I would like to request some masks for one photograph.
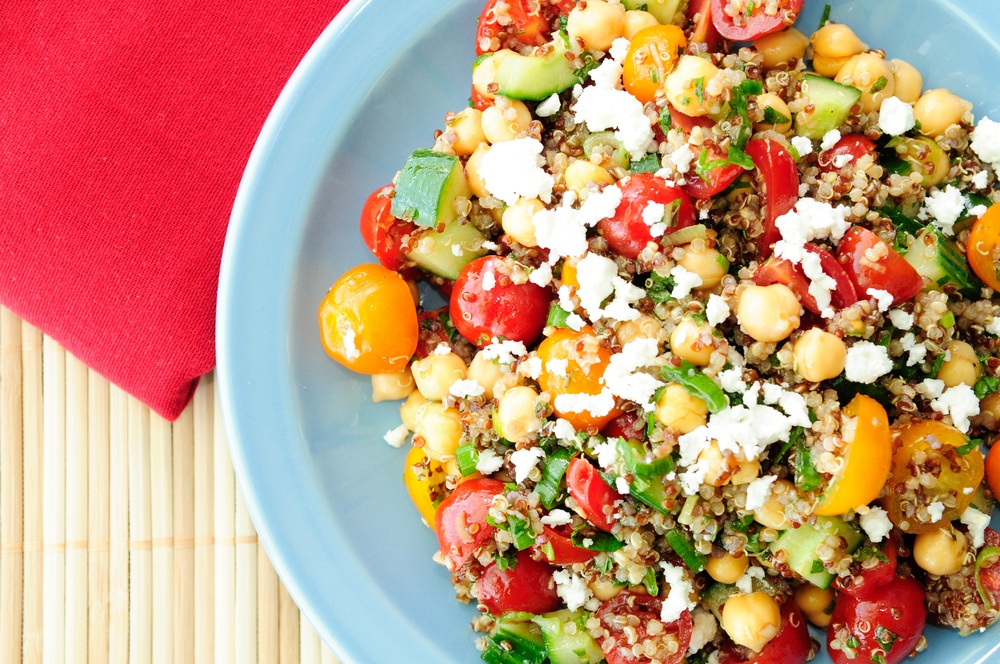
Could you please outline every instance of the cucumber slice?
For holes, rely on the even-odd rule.
[[[971,282],[965,259],[958,249],[954,242],[945,237],[937,228],[927,227],[908,245],[905,259],[920,275],[929,278],[931,283],[926,288],[937,290],[949,282],[961,290],[971,288]]]
[[[420,148],[411,154],[397,180],[390,213],[397,218],[405,219],[426,227],[439,228],[454,221],[460,216],[455,209],[454,203],[457,197],[471,198],[472,194],[467,181],[463,167],[458,157]]]
[[[616,138],[613,131],[601,131],[590,134],[583,140],[582,147],[585,157],[591,159],[594,154],[598,152],[609,157],[614,166],[625,168],[630,165],[629,154],[625,149],[621,141]],[[657,155],[647,155],[657,159],[656,171],[660,168]]]
[[[616,444],[619,457],[613,470],[616,476],[623,477],[627,474],[633,475],[633,480],[629,485],[630,495],[662,514],[670,514],[665,505],[666,495],[663,480],[663,475],[673,469],[673,462],[668,457],[649,464],[644,461],[646,452],[642,444],[637,441],[628,441],[620,437]]]
[[[483,660],[489,664],[543,664],[546,657],[546,650],[540,628],[531,621],[533,615],[524,613],[508,613],[499,618],[492,632],[486,639],[486,647],[481,656]]]
[[[642,9],[653,15],[660,24],[682,23],[688,4],[688,0],[622,0],[622,4],[629,10]]]
[[[557,35],[549,45],[552,50],[545,55],[524,56],[517,53],[505,53],[496,68],[495,82],[498,86],[498,94],[512,99],[540,101],[583,82],[584,78],[566,57],[567,47],[563,38]]]
[[[552,664],[597,664],[605,659],[603,652],[586,628],[587,614],[581,611],[563,610],[536,616],[532,620],[541,630],[548,656]],[[566,627],[571,624],[575,627],[567,632]]]
[[[835,577],[824,568],[816,553],[819,547],[830,534],[841,537],[847,542],[846,553],[852,553],[862,543],[863,537],[859,531],[838,517],[822,517],[817,517],[816,525],[802,524],[800,527],[786,530],[769,547],[772,553],[784,552],[786,565],[806,580],[825,590]]]
[[[859,89],[841,84],[821,76],[806,73],[802,78],[802,92],[813,108],[812,112],[800,111],[795,118],[795,129],[797,134],[814,140],[821,140],[826,133],[841,126],[849,116],[851,109],[860,99],[862,94]]]
[[[416,264],[427,271],[447,279],[453,280],[457,278],[462,268],[471,261],[485,254],[486,250],[481,247],[485,238],[474,225],[455,220],[448,224],[441,230],[428,229],[422,234],[415,247],[408,255]]]

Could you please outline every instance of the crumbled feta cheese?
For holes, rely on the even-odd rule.
[[[961,191],[952,185],[947,185],[944,190],[934,190],[924,199],[924,206],[918,214],[918,218],[925,220],[929,218],[934,225],[947,235],[954,235],[954,225],[962,215],[965,207],[965,200]]]
[[[845,373],[848,380],[855,382],[870,384],[876,381],[879,377],[888,373],[892,370],[893,364],[886,348],[868,341],[859,341],[848,349],[846,358]]]
[[[628,481],[622,477],[617,477],[615,481],[615,488],[618,493],[624,495],[630,494],[630,489]]]
[[[842,155],[838,155],[834,157],[832,162],[835,168],[841,168],[845,166],[853,160],[853,156],[849,154]]]
[[[541,167],[546,163],[542,155],[543,147],[541,142],[533,138],[520,138],[493,144],[489,151],[484,154],[480,163],[479,172],[486,188],[493,196],[502,200],[508,205],[514,205],[520,197],[537,198],[549,203],[555,179]]]
[[[813,149],[812,141],[809,138],[801,136],[795,136],[790,139],[792,145],[798,153],[800,158],[812,153]]]
[[[914,316],[906,311],[899,309],[894,309],[888,312],[888,318],[891,324],[896,328],[903,331],[909,330],[913,327],[914,321]]]
[[[934,501],[926,507],[929,516],[931,517],[931,523],[935,523],[941,520],[945,509],[944,504],[939,501]]]
[[[1000,171],[1000,124],[987,117],[983,117],[977,124],[972,133],[971,149],[985,162],[989,163],[996,171]]]
[[[619,275],[616,263],[609,258],[592,253],[588,253],[577,265],[578,296],[582,306],[587,312],[589,317],[594,320],[600,317],[602,304],[614,291],[614,280]]]
[[[579,257],[587,251],[587,229],[603,219],[613,215],[621,201],[621,190],[616,186],[607,186],[599,192],[592,192],[579,208],[573,208],[574,198],[565,195],[561,205],[552,209],[545,208],[535,213],[532,218],[535,228],[537,245],[550,251],[550,263],[554,263],[560,256]]]
[[[458,398],[473,398],[481,396],[485,393],[485,389],[477,381],[470,379],[461,379],[454,382],[449,389],[449,394]]]
[[[718,631],[718,624],[712,613],[706,610],[697,607],[692,613],[693,624],[688,651],[688,654],[694,654],[698,652],[706,645],[714,639]]]
[[[577,432],[570,422],[562,418],[558,418],[553,428],[553,433],[558,439],[565,440],[574,438]]]
[[[477,471],[485,475],[489,475],[498,471],[503,467],[504,459],[502,455],[498,455],[492,449],[487,449],[480,452],[478,458],[476,466]]]
[[[671,293],[672,297],[679,300],[688,297],[693,289],[703,283],[702,279],[698,274],[689,271],[680,265],[676,265],[671,269],[670,274],[675,279],[675,286]]]
[[[395,428],[387,431],[383,437],[386,443],[396,448],[401,447],[406,440],[409,434],[409,431],[405,425],[401,424]]]
[[[717,375],[720,385],[724,391],[731,393],[737,393],[742,394],[747,388],[743,378],[743,374],[742,369],[736,368],[720,371]]]
[[[588,586],[586,580],[581,576],[570,572],[564,569],[558,569],[553,572],[553,578],[555,582],[557,595],[563,600],[570,611],[574,611],[582,607],[592,597],[592,592]]]
[[[551,283],[553,276],[551,267],[548,263],[544,263],[531,272],[528,278],[530,282],[543,288],[547,286]]]
[[[668,584],[669,590],[667,597],[663,600],[661,612],[661,620],[667,624],[678,619],[684,610],[692,610],[698,605],[690,599],[693,590],[691,582],[687,579],[683,568],[661,561],[660,565],[663,570],[664,583]]]
[[[628,52],[631,42],[630,40],[624,37],[619,37],[613,41],[608,53],[613,60],[620,63],[623,62]]]
[[[873,288],[867,288],[867,295],[875,301],[878,310],[883,313],[887,312],[893,303],[894,296],[886,290]]]
[[[793,426],[811,427],[812,423],[809,417],[809,409],[804,396],[794,391],[772,383],[765,383],[763,387],[763,402],[768,405],[778,405],[788,417]]]
[[[913,107],[909,104],[894,96],[884,100],[879,110],[879,127],[886,135],[895,136],[904,134],[915,126]]]
[[[528,374],[533,380],[537,380],[541,375],[543,367],[543,362],[540,357],[533,355],[524,361]]]
[[[867,513],[861,515],[860,520],[860,525],[872,542],[878,543],[885,539],[892,530],[893,525],[888,516],[886,510],[878,506],[873,506],[868,509]]]
[[[571,514],[565,510],[556,508],[540,518],[540,522],[545,525],[553,526],[569,525],[572,521]]]
[[[357,345],[356,332],[348,323],[341,326],[341,336],[344,348],[344,354],[347,360],[351,361],[360,358],[360,350]]]
[[[565,322],[567,326],[571,329],[575,331],[580,331],[586,324],[582,317],[575,313],[571,313],[567,318]]]
[[[437,356],[441,356],[450,355],[452,352],[452,348],[448,343],[444,342],[439,342],[432,351],[431,354]]]
[[[928,399],[935,399],[941,396],[945,388],[944,380],[927,378],[917,385],[921,388],[922,386],[924,395]]]
[[[987,206],[982,204],[972,207],[968,212],[968,216],[974,218],[978,218],[983,216],[988,210]]]
[[[564,413],[577,413],[586,411],[595,417],[602,417],[611,412],[615,405],[614,397],[608,388],[604,388],[601,392],[596,395],[577,393],[567,393],[559,394],[554,401],[555,408]]]
[[[778,217],[775,222],[782,236],[782,240],[799,248],[809,241],[817,239],[831,239],[838,242],[852,225],[847,220],[851,209],[842,205],[834,206],[829,203],[810,198],[803,198],[798,201],[792,210]]]
[[[1000,336],[1000,316],[994,316],[990,321],[985,327],[985,329],[987,332],[996,336]]]
[[[985,170],[981,170],[976,173],[971,179],[970,184],[974,187],[978,189],[985,189],[988,185],[988,172]]]
[[[650,200],[644,208],[641,215],[643,222],[650,226],[652,226],[657,223],[662,223],[666,208],[664,204]]]
[[[745,510],[750,511],[755,511],[764,505],[770,497],[772,492],[772,486],[777,477],[772,475],[768,475],[754,480],[747,485]]]
[[[486,291],[490,291],[495,288],[497,283],[495,275],[491,272],[486,272],[483,276],[481,281],[481,285],[482,289]]]
[[[842,136],[841,131],[834,129],[829,131],[823,136],[820,147],[824,151],[832,148],[841,140]]]
[[[982,512],[970,505],[962,514],[958,519],[967,526],[972,539],[973,546],[980,549],[985,543],[984,534],[991,521],[991,516]]]
[[[488,251],[496,251],[499,249],[499,245],[492,241],[487,240],[482,242],[481,247],[482,248]]]
[[[694,161],[695,155],[694,151],[690,148],[688,144],[685,144],[670,153],[668,158],[676,167],[677,172],[681,174],[685,174],[689,172],[691,163]]]
[[[713,293],[709,297],[706,307],[706,314],[709,325],[717,326],[728,318],[731,312],[730,308],[725,299],[718,295]]]
[[[561,106],[559,95],[555,93],[536,106],[535,114],[540,117],[550,117],[559,111]]]
[[[510,461],[514,468],[515,474],[515,482],[519,484],[524,481],[536,466],[540,459],[545,456],[544,450],[540,447],[533,447],[515,450],[510,456]]]
[[[586,124],[589,131],[594,132],[615,129],[615,135],[633,160],[641,159],[654,143],[654,136],[649,118],[643,113],[643,104],[626,91],[593,86],[585,88],[573,107],[576,122]]]
[[[748,594],[753,592],[753,581],[755,578],[761,580],[765,579],[765,574],[762,568],[751,565],[735,584],[742,594]]]
[[[621,352],[613,354],[605,371],[602,380],[613,395],[630,400],[641,405],[645,411],[651,411],[653,407],[652,398],[654,393],[665,384],[651,375],[637,371],[643,367],[650,366],[659,354],[657,341],[653,339],[637,339],[626,343]]]
[[[463,255],[464,251],[463,247],[459,244],[453,244],[450,249],[452,254],[459,257]]]
[[[577,99],[582,95],[583,91],[583,86],[580,84],[575,84],[571,92],[571,96],[575,99]]]
[[[937,398],[931,401],[930,405],[934,411],[951,416],[954,426],[966,434],[970,427],[969,418],[980,413],[979,401],[970,385],[960,384],[948,388]]]
[[[904,351],[908,353],[908,358],[905,366],[914,366],[924,361],[927,355],[928,349],[923,343],[917,343],[916,338],[912,332],[907,332],[900,340],[900,344]]]
[[[514,362],[515,358],[525,355],[527,351],[523,342],[508,340],[500,341],[497,337],[493,337],[490,344],[485,347],[480,351],[486,359],[494,360],[501,364],[510,364]]]
[[[594,446],[594,450],[598,463],[603,469],[608,470],[614,466],[618,459],[617,445],[615,439],[610,439]]]
[[[555,358],[545,362],[545,370],[550,373],[556,376],[565,378],[568,365],[568,359],[564,358],[561,359]]]
[[[600,65],[589,72],[589,76],[594,82],[596,88],[611,90],[620,89],[622,86],[622,78],[623,68],[621,63],[615,61],[611,58],[607,58],[602,61]]]

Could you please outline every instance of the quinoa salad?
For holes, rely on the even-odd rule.
[[[328,355],[351,370],[371,375],[374,401],[400,400],[401,423],[384,440],[400,450],[400,470],[413,504],[440,544],[435,558],[450,574],[456,598],[479,609],[472,626],[482,659],[492,664],[738,664],[799,664],[825,649],[834,663],[895,664],[928,648],[924,625],[937,624],[967,635],[988,629],[1000,616],[1000,534],[989,527],[1000,478],[1000,258],[1000,126],[948,89],[927,89],[917,67],[864,41],[827,6],[819,25],[796,22],[805,0],[488,0],[469,39],[476,53],[468,108],[457,109],[387,184],[371,193],[361,213],[360,233],[378,261],[352,268],[335,283],[318,308],[321,341]],[[417,283],[438,291],[448,304],[428,307]]]

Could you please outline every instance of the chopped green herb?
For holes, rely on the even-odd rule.
[[[717,159],[709,161],[707,148],[703,148],[696,163],[695,171],[704,181],[709,182],[709,178],[712,171],[717,168],[726,166],[730,163],[728,159]]]
[[[658,70],[652,67],[649,71],[649,77],[653,83],[659,83],[659,77]]]
[[[645,433],[647,437],[651,436],[655,429],[656,421],[656,417],[655,412],[647,413],[646,420]],[[654,396],[654,403],[656,400]]]
[[[438,314],[438,318],[447,337],[450,342],[454,342],[458,336],[458,332],[452,321],[448,311],[443,311]]]
[[[463,476],[468,476],[475,472],[479,457],[479,453],[471,442],[460,446],[456,450],[456,457],[459,469]]]
[[[903,176],[909,175],[912,171],[913,165],[908,161],[900,158],[894,154],[890,154],[881,160],[881,164],[888,173]]]
[[[856,561],[863,561],[874,557],[884,563],[888,563],[889,562],[888,558],[883,551],[876,547],[872,546],[866,546],[858,549],[853,555],[853,556]]]
[[[780,113],[770,106],[764,107],[764,124],[775,125],[790,123],[791,119]]]
[[[654,173],[661,169],[661,164],[659,154],[648,154],[638,160],[630,162],[629,169],[630,173]]]
[[[580,534],[579,528],[571,534],[571,540],[574,546],[590,550],[605,552],[613,552],[622,548],[625,544],[610,533],[599,531],[585,536]]]
[[[661,368],[661,376],[666,380],[680,383],[688,392],[705,401],[710,413],[718,413],[729,405],[728,398],[722,389],[711,379],[690,362],[682,359],[680,367],[668,365]]]
[[[594,566],[597,571],[603,574],[609,574],[613,568],[614,562],[610,556],[602,555],[598,555],[594,560]]]
[[[740,166],[746,170],[752,170],[754,167],[754,163],[748,154],[736,146],[731,144],[728,153],[728,162]]]
[[[529,521],[520,517],[512,515],[508,515],[505,525],[503,529],[508,531],[514,541],[514,543],[518,550],[524,550],[534,545],[536,538],[535,533]]]
[[[704,91],[704,77],[699,77],[694,79],[695,87],[695,94],[699,101],[699,102],[704,103],[705,98]]]
[[[654,271],[650,273],[645,283],[647,295],[653,302],[659,304],[674,300],[671,294],[676,285],[672,276],[663,276]]]
[[[945,354],[941,353],[935,360],[931,368],[929,375],[936,377],[940,370],[945,360]]]
[[[888,83],[888,79],[884,76],[880,76],[871,87],[870,90],[871,93],[875,93],[884,90]]]
[[[1000,389],[1000,377],[987,375],[979,379],[974,386],[974,392],[977,398],[982,399]]]
[[[805,445],[804,428],[795,426],[791,436],[795,453],[794,474],[796,487],[804,491],[812,491],[823,485],[823,479],[812,461],[810,452]]]
[[[550,308],[546,323],[547,326],[553,326],[563,328],[569,327],[568,326],[567,320],[572,313],[563,309],[557,304],[553,303]]]
[[[822,562],[818,560],[814,560],[812,564],[811,570],[810,570],[812,574],[818,574],[824,572],[825,568]]]
[[[693,572],[698,573],[704,570],[706,560],[705,556],[697,552],[680,529],[675,528],[666,532],[664,536],[667,542],[670,546]]]
[[[662,132],[665,134],[672,128],[672,119],[670,114],[669,107],[665,107],[660,110],[658,125]]]
[[[754,8],[755,8],[755,1],[751,0],[747,4],[745,11],[746,16],[752,16]]]
[[[542,470],[542,476],[535,488],[542,506],[548,510],[552,509],[557,503],[562,490],[562,480],[565,474],[572,456],[571,450],[563,447],[558,447],[549,454]]]

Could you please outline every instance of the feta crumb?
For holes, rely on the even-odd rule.
[[[533,355],[525,360],[524,363],[526,366],[528,374],[533,380],[537,380],[541,375],[543,367],[543,362],[540,357]]]
[[[628,481],[622,477],[617,477],[615,481],[615,487],[618,493],[623,495],[627,495],[630,493],[630,489]]]
[[[612,355],[602,379],[613,395],[641,404],[646,412],[651,411],[654,407],[652,400],[654,394],[664,383],[650,375],[638,370],[654,363],[659,353],[657,340],[653,339],[636,339],[627,343],[620,352]]]
[[[695,154],[686,143],[672,152],[668,157],[675,165],[678,173],[685,174],[690,171],[690,166],[695,158]]]
[[[450,355],[452,352],[452,348],[448,343],[444,342],[439,342],[432,351],[431,354],[437,356],[441,356]]]
[[[542,156],[543,144],[535,138],[520,138],[494,144],[483,156],[480,164],[479,171],[487,190],[494,196],[502,200],[508,205],[514,205],[520,197],[531,198],[539,198],[546,203],[550,202],[554,180],[553,176],[542,169],[545,161]]]
[[[603,469],[607,470],[614,466],[618,459],[618,454],[615,440],[611,439],[594,446],[594,450],[598,463]]]
[[[971,179],[970,184],[974,187],[978,189],[985,189],[988,185],[988,172],[985,170],[981,170],[976,173]]]
[[[692,610],[698,605],[690,599],[693,590],[691,583],[686,577],[683,568],[661,561],[660,565],[663,570],[664,582],[670,587],[667,597],[663,600],[661,612],[661,620],[667,624],[678,619],[684,610]]]
[[[567,511],[559,508],[555,508],[545,515],[540,518],[540,522],[545,525],[552,526],[557,526],[566,525],[572,523],[571,514]]]
[[[944,190],[934,190],[924,199],[924,206],[918,214],[919,219],[928,219],[944,233],[948,235],[954,235],[954,224],[959,220],[965,207],[965,200],[961,191],[952,185],[947,185]]]
[[[812,142],[809,138],[802,136],[796,136],[791,139],[791,143],[801,158],[813,152],[813,146]]]
[[[893,303],[894,296],[886,290],[873,288],[868,288],[867,291],[868,296],[875,300],[878,310],[883,313],[887,312]]]
[[[978,218],[984,216],[988,209],[986,205],[981,204],[973,207],[968,211],[968,217]]]
[[[699,275],[689,271],[680,265],[676,265],[670,270],[670,274],[675,280],[675,286],[671,293],[672,297],[679,300],[688,297],[694,288],[701,285],[703,281]]]
[[[972,543],[975,548],[981,548],[985,543],[984,535],[986,527],[990,525],[991,516],[982,512],[974,507],[969,506],[958,519],[968,527],[969,533],[972,537]]]
[[[764,505],[770,497],[772,492],[772,486],[777,477],[772,475],[768,475],[754,480],[747,485],[745,510],[750,511],[755,511]]]
[[[583,86],[580,84],[576,84],[572,89],[571,94],[574,99],[578,99],[582,95],[583,91]]]
[[[544,450],[540,447],[533,447],[515,450],[510,456],[510,462],[514,466],[515,476],[515,482],[519,484],[523,482],[528,476],[530,472],[534,469],[541,458],[545,456]]]
[[[916,336],[911,332],[907,332],[900,340],[901,347],[908,353],[908,358],[905,366],[914,366],[922,362],[926,359],[928,348],[922,343],[916,343]]]
[[[965,384],[960,384],[948,388],[938,397],[930,402],[932,409],[937,412],[951,416],[954,426],[966,434],[970,427],[969,418],[979,414],[980,410],[979,400],[970,386]]]
[[[823,136],[820,147],[824,151],[832,148],[841,140],[842,136],[841,131],[834,129],[828,132]]]
[[[449,389],[449,394],[458,398],[473,398],[481,396],[485,393],[485,389],[477,381],[470,379],[461,379],[454,382]]]
[[[386,443],[396,448],[400,448],[407,439],[409,431],[405,425],[402,424],[386,432],[383,437]]]
[[[567,326],[571,329],[575,331],[580,331],[584,327],[586,323],[580,315],[573,313],[567,317],[566,322]]]
[[[558,395],[554,401],[555,408],[564,413],[577,413],[586,411],[595,417],[602,417],[611,412],[615,405],[614,397],[610,390],[606,387],[596,395],[581,393],[566,393]]]
[[[550,263],[554,263],[561,256],[576,257],[583,256],[588,247],[587,238],[587,229],[602,219],[612,216],[621,202],[621,189],[611,184],[598,192],[592,192],[578,209],[573,207],[574,198],[565,195],[561,205],[553,209],[545,208],[538,211],[531,217],[535,227],[536,240],[539,246],[550,251]]]
[[[720,385],[724,391],[731,393],[736,393],[741,394],[746,391],[747,387],[743,379],[743,373],[741,369],[737,368],[720,371],[717,375]]]
[[[894,327],[903,331],[909,330],[913,327],[914,321],[914,316],[901,309],[894,309],[888,312],[888,316],[889,320]]]
[[[939,501],[934,501],[927,506],[927,510],[928,514],[931,518],[931,523],[936,523],[941,520],[945,509],[944,504]]]
[[[984,161],[990,164],[996,171],[1000,171],[1000,124],[987,117],[983,117],[977,124],[972,133],[971,149]]]
[[[994,316],[990,321],[985,327],[985,329],[987,332],[996,336],[1000,336],[1000,316]]]
[[[554,358],[545,363],[545,370],[550,373],[556,376],[565,378],[568,365],[568,359],[564,358],[560,359],[558,358]]]
[[[741,593],[748,594],[753,592],[753,581],[755,578],[761,580],[765,579],[765,574],[762,568],[751,565],[735,584]]]
[[[453,244],[450,250],[453,255],[459,257],[463,255],[464,251],[463,247],[459,244]]]
[[[583,577],[563,569],[558,569],[553,572],[553,578],[555,582],[557,595],[565,602],[568,609],[574,611],[582,607],[592,597],[592,592]]]
[[[495,288],[497,283],[495,275],[491,272],[486,272],[483,276],[481,281],[481,285],[482,289],[486,291],[490,291]]]
[[[613,41],[608,53],[613,60],[620,63],[624,61],[631,43],[630,40],[624,37],[619,37]]]
[[[615,129],[615,135],[634,160],[641,159],[653,144],[654,138],[650,120],[643,112],[643,104],[626,91],[593,86],[585,88],[573,107],[576,123],[585,123],[591,132]]]
[[[550,117],[559,111],[561,104],[558,94],[554,93],[542,102],[536,107],[535,114],[540,117]]]
[[[725,299],[718,295],[713,293],[709,297],[706,307],[706,314],[709,325],[716,326],[726,320],[730,315],[731,311],[729,306]]]
[[[930,378],[926,378],[917,386],[923,388],[924,396],[928,399],[935,399],[941,396],[945,388],[944,380]]]
[[[893,364],[886,348],[868,341],[861,341],[856,343],[848,349],[846,358],[845,373],[848,380],[855,382],[870,384],[875,382],[879,377],[888,373],[892,370]]]
[[[531,272],[528,278],[530,282],[543,288],[547,286],[551,283],[553,276],[551,267],[548,263],[544,263]]]
[[[485,347],[480,351],[486,359],[496,360],[499,364],[510,364],[514,362],[515,358],[525,355],[527,351],[523,342],[508,340],[500,341],[497,337],[493,337],[490,344]]]
[[[344,347],[344,354],[347,360],[352,361],[360,357],[360,350],[357,345],[356,331],[348,323],[341,326],[341,335]]]
[[[718,624],[712,613],[706,610],[697,607],[692,613],[693,626],[688,650],[688,654],[695,654],[716,637],[718,630]]]
[[[879,127],[886,135],[895,136],[903,134],[915,126],[913,106],[893,96],[884,100],[879,110]]]
[[[841,168],[845,166],[853,160],[853,156],[849,154],[842,155],[838,155],[834,157],[832,162],[835,168]]]
[[[485,475],[489,475],[498,471],[503,467],[504,459],[502,455],[498,455],[492,449],[487,449],[480,452],[476,466],[477,471]]]
[[[562,440],[573,439],[576,435],[576,430],[570,422],[562,418],[558,418],[553,428],[553,435]]]
[[[488,251],[496,251],[499,249],[499,245],[492,241],[487,240],[482,242],[481,247],[482,248]]]
[[[868,509],[867,513],[861,515],[860,520],[860,525],[872,542],[878,543],[885,539],[892,530],[893,525],[888,516],[886,510],[878,506],[873,506]]]

